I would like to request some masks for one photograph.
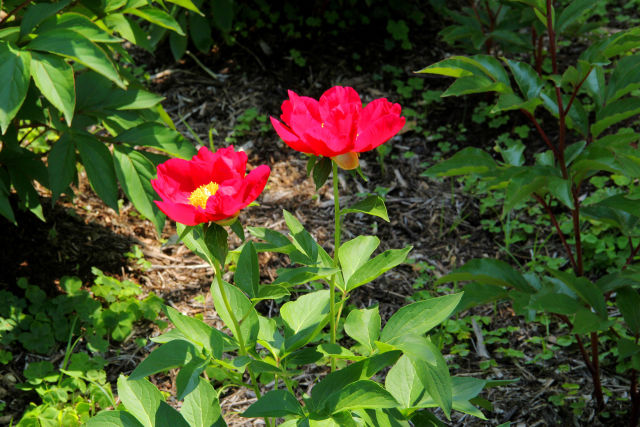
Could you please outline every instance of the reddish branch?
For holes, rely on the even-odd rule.
[[[638,244],[635,249],[633,246],[633,242],[631,237],[629,235],[628,239],[630,250],[630,254],[626,261],[624,267],[623,265],[622,270],[624,270],[631,264],[633,260],[640,250],[640,241]]]
[[[575,99],[579,90],[586,80],[590,74],[594,67],[590,67],[589,71],[587,72],[585,76],[574,89],[568,104],[567,105],[566,110],[567,114],[568,114]]]
[[[558,234],[568,256],[573,269],[576,270],[576,263],[571,249],[568,243],[564,234],[561,230],[560,226],[555,215],[552,211],[550,207],[543,198],[538,195],[534,193],[534,197],[543,207],[549,216]]]
[[[519,109],[534,125],[539,133],[546,144],[552,151],[556,160],[559,156],[558,151],[540,125],[536,118],[528,111],[524,109]]]
[[[600,411],[604,410],[605,406],[601,383],[600,379],[599,356],[599,352],[598,347],[599,341],[597,332],[591,332],[591,347],[592,355],[591,359],[593,367],[594,392],[596,398],[598,410]]]
[[[0,25],[7,21],[10,17],[14,15],[29,4],[33,0],[26,0],[14,9],[12,10],[6,15],[0,19]]]
[[[481,33],[486,37],[486,34],[483,22],[481,18],[477,9],[475,0],[470,0],[470,5],[473,11],[480,28]],[[485,40],[485,45],[486,53],[489,54],[491,53],[491,44],[490,39],[486,39],[488,40]]]

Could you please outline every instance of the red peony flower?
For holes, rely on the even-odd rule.
[[[271,121],[276,131],[286,144],[298,151],[319,156],[331,157],[343,169],[355,169],[358,165],[358,153],[371,150],[387,141],[397,133],[405,124],[405,118],[400,116],[402,107],[383,98],[376,99],[363,108],[359,95],[353,88],[336,86],[326,91],[318,101],[308,97],[299,96],[292,91],[288,91],[290,100],[283,101],[281,118],[284,124],[271,116]]]
[[[254,201],[264,189],[271,169],[265,165],[258,166],[245,176],[247,159],[246,152],[237,152],[232,147],[222,148],[213,153],[205,146],[189,161],[181,159],[171,159],[157,166],[157,179],[151,180],[151,184],[163,201],[154,201],[161,211],[177,222],[187,225],[195,225],[212,221],[219,223],[224,220],[234,219],[240,211]]]

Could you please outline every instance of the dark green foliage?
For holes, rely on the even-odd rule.
[[[34,179],[52,191],[53,202],[63,193],[70,194],[69,186],[77,181],[76,162],[82,163],[93,190],[112,208],[118,210],[118,182],[127,196],[143,215],[153,221],[158,231],[162,229],[164,217],[151,201],[156,197],[149,183],[157,157],[150,157],[137,146],[153,147],[174,156],[189,157],[196,152],[173,128],[172,123],[160,105],[162,98],[145,90],[137,77],[130,57],[120,46],[125,40],[148,49],[152,48],[140,25],[153,25],[182,34],[180,26],[160,3],[112,1],[100,2],[76,2],[62,1],[54,3],[39,1],[24,5],[2,2],[3,17],[0,21],[0,73],[11,81],[0,90],[0,126],[2,145],[0,153],[0,214],[15,223],[13,209],[9,200],[10,188],[14,189],[20,199],[20,206],[43,218],[39,197],[33,186]],[[195,8],[189,0],[179,0],[181,7]]]

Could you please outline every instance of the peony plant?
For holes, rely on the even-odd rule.
[[[258,242],[247,239],[238,214],[263,191],[269,174],[268,166],[258,166],[245,175],[247,155],[230,147],[211,152],[203,147],[190,161],[174,159],[158,166],[158,176],[152,183],[162,200],[155,203],[175,222],[181,240],[215,269],[211,293],[215,309],[227,328],[219,330],[166,306],[165,313],[176,328],[151,339],[160,345],[127,376],[121,375],[118,381],[119,408],[99,413],[87,425],[158,425],[225,426],[218,399],[228,387],[247,387],[257,400],[240,415],[249,418],[263,418],[266,425],[290,426],[424,425],[438,421],[431,408],[439,408],[448,419],[453,409],[484,419],[482,412],[471,403],[484,387],[501,383],[472,378],[451,376],[444,357],[426,334],[453,313],[463,294],[446,295],[403,306],[383,324],[377,305],[344,311],[351,292],[405,261],[411,247],[386,250],[372,257],[381,242],[376,236],[358,236],[344,243],[341,238],[342,219],[355,211],[389,220],[383,198],[373,196],[346,208],[340,208],[338,178],[341,169],[358,168],[358,155],[388,141],[404,124],[400,106],[380,98],[363,107],[356,90],[346,87],[329,88],[318,101],[289,92],[290,99],[282,104],[282,122],[272,118],[273,126],[287,145],[310,156],[309,168],[318,186],[332,174],[334,198],[334,245],[332,254],[319,244],[292,213],[283,212],[289,235],[263,227],[246,228]],[[261,284],[258,255],[262,250],[287,254],[293,267],[278,270],[278,277],[271,284]],[[180,412],[167,404],[161,392],[145,377],[177,367],[176,388]],[[317,375],[311,389],[301,387],[297,378],[301,371]],[[278,303],[277,315],[267,317],[259,304],[268,299]],[[244,241],[240,247],[229,251],[227,226]],[[235,263],[234,284],[224,280],[224,270]]]

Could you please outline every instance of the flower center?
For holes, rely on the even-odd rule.
[[[209,184],[203,185],[199,187],[191,193],[188,200],[191,205],[202,208],[202,209],[206,208],[207,200],[216,193],[219,187],[218,183],[210,182]]]

